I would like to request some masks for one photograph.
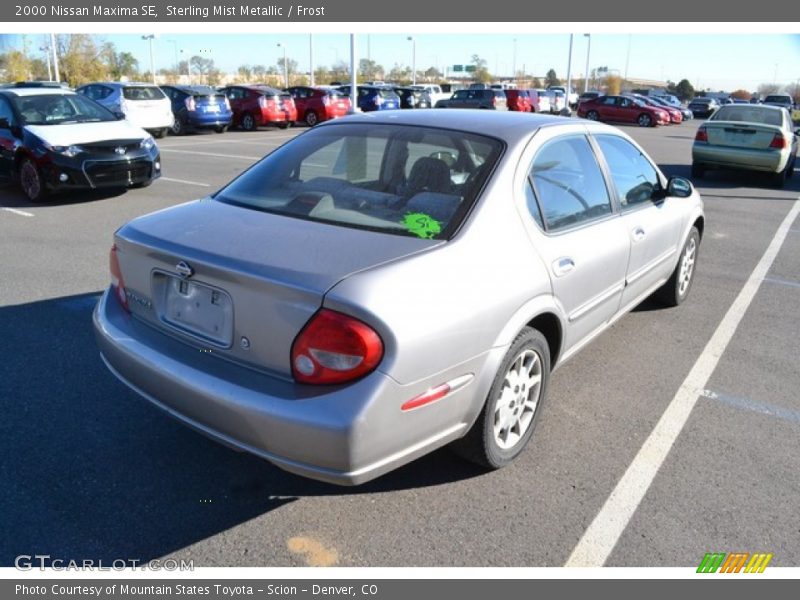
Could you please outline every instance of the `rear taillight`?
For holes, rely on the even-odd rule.
[[[331,102],[331,99],[327,94],[322,96],[322,102],[324,106],[328,106]]]
[[[306,325],[294,341],[291,352],[291,360],[293,377],[297,382],[311,384],[333,384],[351,381],[365,375],[374,370],[383,357],[383,344],[377,333],[370,327],[361,321],[341,313],[326,309],[320,309]]]
[[[787,147],[786,138],[780,133],[776,133],[773,138],[768,148],[775,149],[783,149]]]
[[[184,102],[186,107],[188,111],[192,112],[196,110],[196,102],[194,97],[192,96],[188,96],[185,100]]]
[[[123,308],[130,313],[130,309],[128,305],[125,287],[118,259],[118,251],[116,245],[113,244],[110,251],[109,260],[109,264],[112,288],[115,296]]]
[[[497,103],[497,98],[498,97],[494,96],[492,98],[492,105],[496,107]]]
[[[705,127],[700,127],[697,132],[695,137],[695,141],[702,142],[708,142],[707,129],[706,131]]]
[[[262,96],[264,95],[258,97],[258,104],[261,109],[265,109],[267,108],[267,104],[268,102],[266,96]]]
[[[376,106],[380,106],[383,102],[383,100],[380,94],[376,94],[373,99],[374,102]]]

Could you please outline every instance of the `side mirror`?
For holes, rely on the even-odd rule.
[[[667,195],[672,197],[685,198],[691,196],[693,189],[692,183],[688,179],[681,177],[674,176],[669,178],[667,185]]]
[[[11,126],[7,118],[0,118],[0,129],[6,130],[10,130]]]

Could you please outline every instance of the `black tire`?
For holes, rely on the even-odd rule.
[[[654,122],[651,116],[645,113],[643,113],[638,116],[637,120],[637,124],[641,127],[648,127],[653,126]]]
[[[782,189],[785,185],[786,181],[788,177],[788,164],[786,168],[778,173],[774,173],[770,174],[769,179],[770,186],[777,189]]]
[[[599,121],[599,114],[597,111],[591,110],[587,112],[586,117],[589,120],[595,121]]]
[[[215,132],[219,134],[225,133],[228,129],[228,126],[216,126],[214,129]]]
[[[678,262],[670,278],[656,293],[657,298],[667,306],[678,306],[687,298],[695,277],[697,260],[699,253],[700,235],[697,227],[692,227],[679,257]],[[684,271],[686,261],[692,261],[686,265],[688,273]]]
[[[510,463],[522,452],[532,436],[546,396],[550,373],[550,356],[548,343],[539,331],[526,326],[518,335],[510,347],[499,368],[481,413],[466,436],[450,444],[453,451],[469,461],[490,469],[499,469]],[[507,381],[518,362],[520,372],[524,367],[523,357],[537,357],[530,364],[529,373],[535,373],[539,378],[539,382],[528,389],[523,385],[512,390]],[[513,425],[507,429],[506,440],[514,442],[508,447],[502,448],[496,438],[502,435],[502,426],[499,434],[495,432],[497,420],[505,415],[512,419],[528,413],[524,430],[521,424],[522,416],[518,419],[519,430],[512,439]],[[500,404],[506,389],[506,396],[517,394],[505,407]],[[533,394],[537,396],[532,408],[530,403]]]
[[[186,134],[186,129],[180,118],[176,117],[173,122],[172,126],[170,127],[170,131],[172,135],[180,136]]]
[[[787,179],[789,179],[793,177],[796,166],[796,160],[797,160],[796,156],[797,155],[793,156],[791,162],[787,168],[787,176],[786,174]]]
[[[278,127],[281,129],[287,129],[291,127],[293,123],[290,121],[285,121],[287,122],[278,123]]]
[[[153,133],[153,137],[159,139],[163,138],[166,134],[168,130],[168,128],[160,128],[162,129],[155,130]]]
[[[27,199],[31,202],[39,202],[45,199],[48,194],[44,181],[38,168],[34,162],[28,158],[24,158],[20,163],[18,169],[18,180],[20,187]]]
[[[315,126],[319,121],[318,116],[314,110],[309,110],[306,114],[304,119],[306,124],[310,127]]]
[[[255,119],[251,113],[247,112],[241,118],[240,126],[243,130],[248,131],[254,131],[257,127]]]
[[[693,163],[691,167],[691,178],[699,179],[703,177],[705,173],[705,169],[701,166],[697,164]]]

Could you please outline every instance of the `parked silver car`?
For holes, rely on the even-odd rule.
[[[223,443],[254,453],[293,473],[340,484],[360,484],[447,444],[488,469],[503,467],[519,454],[532,436],[553,370],[654,291],[672,306],[683,302],[692,284],[704,222],[702,201],[687,179],[666,178],[639,146],[620,130],[598,123],[519,113],[461,110],[372,113],[324,123],[286,143],[214,195],[132,220],[116,232],[110,258],[112,282],[93,313],[96,335],[104,361],[119,379],[169,414]]]
[[[724,105],[697,130],[692,149],[692,178],[701,178],[708,169],[730,169],[762,172],[768,174],[771,184],[780,189],[794,173],[798,152],[800,129],[794,130],[789,114],[785,109],[776,106],[747,104],[741,105]]]

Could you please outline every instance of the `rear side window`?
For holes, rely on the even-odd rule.
[[[578,135],[554,139],[544,144],[535,157],[528,176],[528,184],[532,186],[545,228],[549,231],[558,231],[609,215],[612,211],[610,200],[603,176],[593,151],[586,137]]]
[[[149,100],[158,100],[164,98],[165,96],[161,89],[155,86],[137,86],[133,87],[123,87],[123,95],[126,100],[134,100],[132,101],[140,100],[144,101]]]
[[[502,151],[502,143],[494,139],[461,131],[442,130],[437,128],[384,125],[346,124],[313,129],[282,146],[216,195],[217,200],[251,209],[342,226],[429,239],[448,239],[463,220]]]
[[[620,205],[624,209],[640,205],[652,201],[654,194],[661,186],[659,177],[655,168],[639,149],[623,138],[613,135],[597,135],[595,138],[604,156],[617,192]]]

